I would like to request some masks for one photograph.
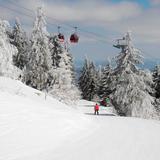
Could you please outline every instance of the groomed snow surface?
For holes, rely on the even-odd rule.
[[[160,122],[158,121],[144,120],[136,118],[127,118],[115,116],[114,115],[111,108],[101,107],[100,114],[99,116],[93,114],[93,102],[79,101],[78,106],[72,107],[67,106],[48,96],[45,101],[45,94],[41,92],[26,86],[20,82],[6,78],[1,77],[0,80],[0,160],[160,160]]]

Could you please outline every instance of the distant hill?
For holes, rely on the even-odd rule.
[[[140,64],[139,67],[143,69],[148,69],[152,71],[157,64],[160,64],[160,59],[144,59],[144,64]],[[80,60],[81,61],[75,61],[75,68],[77,76],[80,74],[80,71],[82,68],[84,61]],[[97,67],[100,66],[106,66],[104,65],[108,62],[104,61],[96,61],[95,63]]]
[[[146,59],[145,58],[144,63],[143,65],[140,65],[140,68],[146,69],[153,70],[155,66],[159,64],[160,66],[160,59]]]

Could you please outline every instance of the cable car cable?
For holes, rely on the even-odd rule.
[[[106,37],[101,35],[94,32],[88,31],[84,29],[78,27],[77,30],[78,30],[82,32],[83,32],[96,36],[96,37],[100,37],[101,38],[105,40],[103,41],[106,41],[106,43],[110,43],[111,45],[112,42],[108,40],[107,41],[106,40]],[[6,0],[10,3],[11,3],[17,7],[18,6],[32,13],[34,12],[34,11],[25,7],[23,7],[23,6],[16,3],[10,0]],[[74,26],[64,23],[54,18],[47,16],[46,17],[52,20],[62,24],[68,27],[69,28],[74,28]]]

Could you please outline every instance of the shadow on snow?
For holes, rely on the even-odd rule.
[[[109,114],[105,113],[99,113],[99,115],[96,115],[99,116],[114,116],[116,115],[112,114],[107,113]],[[93,113],[84,113],[87,115],[92,115],[96,116],[95,114]]]

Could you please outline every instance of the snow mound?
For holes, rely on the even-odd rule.
[[[21,82],[17,80],[13,80],[9,78],[4,77],[0,77],[0,92],[4,93],[8,93],[15,96],[19,96],[19,97],[28,99],[33,100],[36,102],[39,101],[47,103],[49,102],[50,104],[50,100],[51,100],[53,104],[53,100],[57,105],[54,105],[54,107],[58,106],[59,107],[65,107],[67,106],[54,99],[50,97],[47,98],[47,101],[43,101],[45,100],[45,93],[42,92],[38,90],[32,88],[25,85]]]
[[[25,85],[19,81],[13,80],[8,78],[0,77],[0,99],[1,97],[0,106],[0,160],[21,159],[20,157],[26,157],[26,156],[38,153],[42,151],[53,149],[63,143],[65,139],[69,136],[73,135],[77,132],[81,132],[81,130],[85,130],[86,126],[89,121],[83,114],[78,112],[74,109],[65,105],[49,96],[48,95],[45,101],[45,94],[35,89],[29,87]]]

